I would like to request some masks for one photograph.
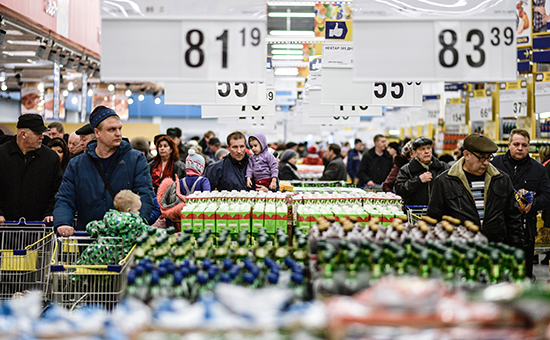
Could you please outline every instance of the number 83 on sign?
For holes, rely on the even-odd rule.
[[[225,79],[230,80],[259,81],[264,80],[266,55],[265,44],[265,28],[256,22],[212,21],[200,23],[196,22],[182,22],[181,65],[184,78],[200,80],[214,80]]]

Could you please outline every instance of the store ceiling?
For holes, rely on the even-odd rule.
[[[74,59],[74,65],[69,68],[67,64],[61,66],[62,82],[62,88],[66,87],[69,82],[74,82],[75,90],[79,90],[82,79],[82,71],[76,71],[80,60],[84,65],[83,72],[90,66],[88,84],[101,84],[97,69],[100,69],[99,55],[89,54],[80,47],[61,37],[52,37],[49,32],[44,32],[37,29],[15,17],[0,13],[4,18],[1,24],[1,29],[6,31],[5,41],[0,47],[0,70],[5,72],[5,83],[9,91],[18,91],[24,83],[35,83],[44,82],[45,88],[53,87],[53,62],[47,59],[52,48],[52,40],[54,43],[53,50],[57,51],[57,59],[62,55],[69,56]],[[268,17],[268,32],[275,30],[290,30],[313,31],[314,22],[313,18],[289,17],[282,17]],[[154,93],[162,90],[158,85],[147,82],[119,82],[115,84],[117,89],[126,90],[128,85],[133,92],[139,92]],[[303,6],[268,6],[268,13],[313,13],[313,3]],[[40,45],[46,44],[46,48],[42,57],[37,56],[36,52]],[[268,45],[268,54],[272,55],[272,46]]]

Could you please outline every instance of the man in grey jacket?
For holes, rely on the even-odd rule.
[[[335,144],[330,144],[325,157],[329,162],[325,167],[322,177],[318,180],[324,181],[328,181],[347,180],[347,173],[346,166],[341,156],[341,149],[339,145]]]

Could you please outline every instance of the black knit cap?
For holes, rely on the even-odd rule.
[[[434,142],[430,139],[426,137],[421,136],[421,137],[416,138],[412,143],[413,150],[415,150],[423,146],[428,145],[432,145],[433,143]]]
[[[475,133],[468,136],[464,139],[463,145],[464,149],[469,151],[481,153],[495,153],[498,149],[498,147],[492,140],[485,136],[477,133]]]
[[[43,133],[50,130],[45,126],[41,115],[37,114],[24,114],[19,117],[17,125],[18,130],[19,129],[27,128],[36,133]]]

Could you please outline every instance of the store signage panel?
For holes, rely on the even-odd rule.
[[[274,101],[272,104],[263,106],[248,105],[230,106],[219,106],[205,105],[201,106],[201,118],[209,118],[232,117],[252,117],[271,116],[275,116],[275,106]]]
[[[364,82],[380,79],[389,80],[456,81],[508,81],[516,79],[516,20],[514,1],[486,2],[470,1],[455,7],[446,6],[444,10],[433,2],[420,2],[416,0],[398,0],[379,1],[359,0],[354,2],[354,53],[354,80]]]
[[[356,105],[336,105],[334,107],[333,116],[340,116],[345,115],[362,117],[367,116],[371,117],[374,116],[383,116],[382,106]]]
[[[195,1],[185,0],[168,0],[162,1],[144,0],[126,1],[118,0],[102,1],[101,5],[102,25],[101,80],[150,81],[216,81],[222,79],[237,81],[261,81],[265,80],[266,50],[265,45],[266,27],[265,2],[258,0],[204,0],[199,7]]]
[[[535,95],[535,113],[541,113],[550,111],[550,72],[545,72],[541,73],[537,73],[535,77],[535,91],[534,89]]]
[[[349,68],[323,68],[322,86],[321,89],[322,93],[321,102],[324,105],[363,105],[386,106],[404,107],[413,106],[422,106],[422,86],[421,82],[377,82],[357,83],[353,82],[353,70]]]
[[[440,113],[440,99],[428,99],[423,102],[422,112],[423,110],[424,112],[424,116],[429,123],[437,123]]]
[[[194,83],[180,82],[176,83],[172,82],[165,82],[165,104],[170,105],[267,105],[270,101],[275,102],[275,92],[273,88],[267,89],[265,82],[198,82]]]
[[[499,114],[501,118],[518,117],[527,117],[527,90],[525,81],[517,81],[519,82],[500,83],[499,104]]]
[[[493,121],[493,116],[492,107],[493,99],[490,93],[485,90],[475,90],[479,93],[474,92],[470,92],[469,107],[470,121]]]
[[[466,109],[465,102],[464,98],[451,98],[453,99],[448,99],[447,104],[445,108],[445,125],[461,125],[466,124],[466,120],[465,115]]]

